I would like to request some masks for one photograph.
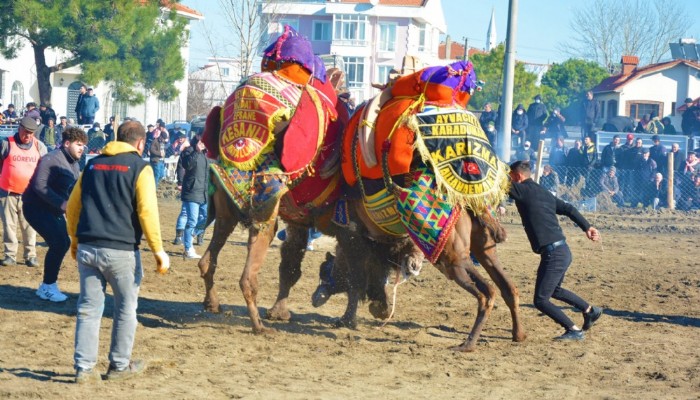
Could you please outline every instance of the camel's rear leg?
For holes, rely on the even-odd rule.
[[[203,302],[204,310],[216,313],[220,312],[220,305],[217,292],[214,283],[214,276],[216,271],[219,253],[236,226],[240,219],[240,214],[233,204],[229,204],[223,191],[219,190],[212,197],[210,201],[214,202],[213,210],[216,210],[216,216],[213,236],[207,249],[199,261],[198,266],[200,270],[200,275],[203,279],[205,284],[205,297]]]
[[[278,295],[275,304],[266,312],[266,318],[272,320],[282,320],[286,321],[290,319],[291,315],[288,308],[288,299],[291,288],[297,283],[301,276],[301,265],[305,252],[308,236],[308,228],[302,226],[289,224],[286,228],[287,236],[281,247],[281,259],[279,267],[279,275],[280,279]]]

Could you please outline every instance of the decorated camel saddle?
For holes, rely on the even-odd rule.
[[[507,191],[508,166],[498,159],[476,117],[465,108],[477,84],[472,62],[458,62],[445,66],[428,67],[411,74],[400,77],[390,86],[358,109],[349,123],[343,141],[342,173],[348,184],[359,189],[366,215],[387,235],[402,236],[408,234],[431,262],[437,260],[461,211],[469,211],[479,216],[500,202]]]
[[[220,181],[237,207],[255,220],[265,220],[280,201],[280,215],[293,220],[305,219],[311,210],[334,203],[339,195],[339,136],[343,125],[349,118],[347,111],[338,103],[335,89],[327,78],[324,64],[313,52],[309,41],[287,25],[283,34],[264,51],[261,73],[252,75],[238,86],[221,107],[215,107],[208,117],[203,140],[208,148],[208,156],[219,161],[212,164],[212,178]]]

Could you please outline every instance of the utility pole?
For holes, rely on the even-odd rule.
[[[509,0],[509,11],[507,31],[505,59],[503,72],[504,80],[502,103],[499,108],[499,112],[501,117],[501,125],[499,128],[499,156],[504,162],[509,162],[511,157],[511,134],[512,112],[515,60],[517,21],[518,0]]]
[[[463,61],[467,61],[468,59],[468,38],[466,37],[464,37],[464,52]]]

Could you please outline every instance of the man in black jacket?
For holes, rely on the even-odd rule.
[[[184,258],[195,259],[201,258],[193,247],[193,237],[197,236],[198,244],[201,244],[204,230],[202,229],[207,217],[207,193],[208,161],[205,155],[205,147],[199,137],[194,137],[189,146],[183,150],[178,161],[178,171],[185,171],[181,178],[178,173],[178,179],[181,190],[182,209],[176,224],[176,243],[181,234],[184,235],[182,241],[184,245]]]
[[[535,287],[534,304],[537,309],[554,320],[567,330],[564,334],[555,339],[560,340],[584,340],[583,330],[589,330],[603,312],[601,308],[590,305],[574,293],[561,286],[568,268],[572,261],[572,257],[556,215],[565,215],[577,224],[586,234],[587,238],[593,241],[599,240],[600,234],[572,205],[557,198],[530,178],[531,172],[530,163],[526,161],[517,161],[511,165],[511,187],[509,193],[514,200],[533,251],[541,255]],[[581,329],[557,307],[550,302],[550,298],[557,299],[575,307],[583,313],[584,323]]]
[[[68,199],[80,172],[78,162],[82,155],[87,136],[83,130],[75,127],[70,127],[62,133],[62,146],[41,158],[27,188],[22,196],[23,204],[23,214],[28,223],[43,237],[49,248],[45,256],[43,281],[35,294],[42,299],[54,302],[63,302],[68,297],[59,290],[56,283],[61,264],[65,255],[70,247],[70,239],[67,232],[65,216],[64,215]]]

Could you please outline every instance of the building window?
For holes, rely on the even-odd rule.
[[[389,74],[393,66],[387,65],[379,65],[378,68],[378,72],[377,79],[378,83],[382,84],[386,84],[388,81]]]
[[[605,120],[606,116],[606,112],[605,101],[599,101],[599,108],[601,115],[598,117],[600,118],[604,120]]]
[[[230,76],[230,68],[226,67],[222,67],[224,68],[221,68],[221,75],[226,77]]]
[[[418,27],[418,51],[426,51],[427,49],[427,32],[426,25],[424,24],[419,24]]]
[[[113,100],[112,105],[112,115],[116,117],[117,117],[118,121],[123,121],[126,116],[127,118],[128,105],[126,102],[122,101]]]
[[[647,101],[642,102],[636,101],[638,102],[628,102],[627,105],[629,111],[628,115],[633,118],[638,119],[642,118],[645,115],[650,115],[653,111],[658,115],[662,115],[663,110],[661,102],[657,102]]]
[[[608,100],[607,111],[608,119],[618,116],[618,104],[617,100],[610,100],[609,102]]]
[[[671,116],[676,116],[676,104],[677,104],[676,102],[672,102],[671,107],[672,105],[671,110]]]
[[[397,24],[381,23],[379,26],[380,33],[379,42],[379,50],[382,51],[392,52],[395,51],[396,43],[396,32]]]
[[[67,95],[67,106],[66,115],[69,119],[73,119],[75,123],[77,120],[77,115],[75,111],[76,106],[79,95],[79,90],[83,83],[79,81],[74,81],[68,86]]]
[[[358,57],[343,57],[343,59],[345,70],[347,85],[350,88],[354,88],[363,87],[364,77],[364,58]]]
[[[360,42],[365,42],[366,39],[365,34],[367,19],[366,15],[348,14],[350,15],[342,14],[334,15],[334,26],[333,39],[339,41],[345,41],[357,43]]]
[[[24,110],[24,104],[25,106],[24,97],[24,89],[22,83],[18,81],[14,81],[12,85],[11,92],[11,103],[15,105],[15,109],[19,115],[19,111]]]
[[[313,25],[312,40],[315,41],[331,41],[331,31],[332,23],[329,21],[314,21]]]

